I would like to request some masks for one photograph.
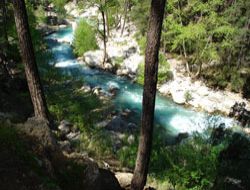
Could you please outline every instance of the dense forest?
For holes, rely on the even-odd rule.
[[[84,0],[1,0],[0,5],[0,166],[0,190],[26,189],[51,190],[83,189],[92,190],[118,190],[123,189],[140,190],[145,189],[174,190],[247,190],[250,186],[250,13],[250,1],[244,0]]]

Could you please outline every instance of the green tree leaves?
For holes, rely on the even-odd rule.
[[[95,35],[95,33],[93,29],[86,21],[82,20],[80,22],[79,20],[78,26],[74,34],[74,39],[73,43],[74,49],[74,53],[79,56],[82,56],[86,51],[93,50],[97,49],[97,45]]]

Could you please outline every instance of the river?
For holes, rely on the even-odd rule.
[[[87,85],[94,87],[99,86],[108,93],[109,86],[114,86],[120,89],[112,101],[117,110],[125,109],[127,108],[134,111],[135,115],[139,122],[139,118],[142,108],[142,98],[143,86],[134,83],[128,79],[103,71],[96,69],[92,69],[78,62],[74,56],[72,48],[69,43],[61,42],[64,41],[72,42],[73,38],[73,32],[71,27],[60,30],[50,35],[45,38],[54,57],[55,66],[62,68],[66,72],[77,77],[83,78]],[[234,120],[218,115],[211,115],[201,112],[197,112],[191,109],[175,104],[172,100],[157,93],[155,108],[155,122],[160,125],[166,128],[168,134],[173,135],[180,133],[199,131],[200,132],[209,126],[217,126],[224,122],[227,127],[233,126]]]

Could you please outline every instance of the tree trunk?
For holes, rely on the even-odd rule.
[[[122,36],[125,28],[127,17],[128,6],[129,4],[128,0],[125,0],[124,14],[124,18],[121,32],[121,36]]]
[[[106,10],[105,13],[106,22],[107,34],[107,38],[110,36],[110,32],[109,19],[108,10]],[[106,40],[107,40],[108,39],[106,39]]]
[[[33,104],[35,116],[41,118],[45,119],[49,122],[48,111],[46,104],[45,98],[42,87],[35,58],[33,46],[30,34],[27,14],[24,0],[12,0],[13,4],[15,21],[19,40],[21,54],[25,69],[26,76],[30,93],[32,102]]]
[[[6,7],[6,0],[2,0],[1,3],[2,20],[3,33],[4,41],[3,48],[4,46],[4,52],[6,53],[8,49],[9,44],[8,39],[7,28],[6,24],[7,26],[6,18],[7,14]]]
[[[137,156],[136,164],[132,181],[131,186],[131,190],[142,190],[146,183],[149,163],[152,143],[153,133],[154,114],[155,100],[157,80],[158,68],[158,59],[159,53],[161,32],[165,6],[166,0],[151,0],[151,9],[150,14],[148,31],[147,38],[147,42],[145,58],[145,69],[144,80],[143,103],[142,118],[141,125],[141,129],[139,145]]]
[[[106,26],[105,17],[105,13],[103,10],[101,11],[103,23],[103,36],[104,50],[103,63],[103,67],[105,63],[107,58],[106,42]]]

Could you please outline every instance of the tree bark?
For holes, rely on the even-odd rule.
[[[6,18],[7,14],[6,5],[6,0],[2,0],[0,4],[1,4],[2,20],[3,33],[4,41],[4,51],[6,54],[9,44],[8,39],[7,28],[6,24],[7,26]]]
[[[158,60],[160,44],[160,39],[161,35],[162,25],[166,0],[151,0],[151,9],[150,14],[148,31],[147,38],[147,42],[145,58],[145,67],[144,82],[143,101],[143,105],[141,127],[140,138],[135,169],[131,185],[131,190],[142,190],[146,183],[149,163],[152,143],[153,133],[154,114],[155,100],[157,80],[158,68]]]
[[[121,36],[123,36],[123,33],[125,28],[127,17],[127,13],[129,4],[128,0],[125,0],[125,1],[124,5],[125,3],[124,11],[124,18],[121,32]]]
[[[105,14],[104,10],[101,10],[101,12],[103,23],[103,40],[104,46],[104,50],[103,54],[104,52],[103,61],[103,67],[105,63],[107,58],[106,42],[106,25],[105,18]]]
[[[110,35],[110,28],[109,21],[109,17],[108,13],[109,15],[108,10],[105,11],[106,24],[107,32],[106,31],[107,35],[107,39]]]
[[[45,98],[41,83],[35,58],[33,46],[30,33],[29,28],[27,13],[24,0],[12,0],[14,10],[14,14],[17,31],[20,46],[21,56],[24,64],[26,76],[27,81],[34,109],[35,116],[41,118],[45,119],[49,122],[49,115],[48,110],[46,104]]]

